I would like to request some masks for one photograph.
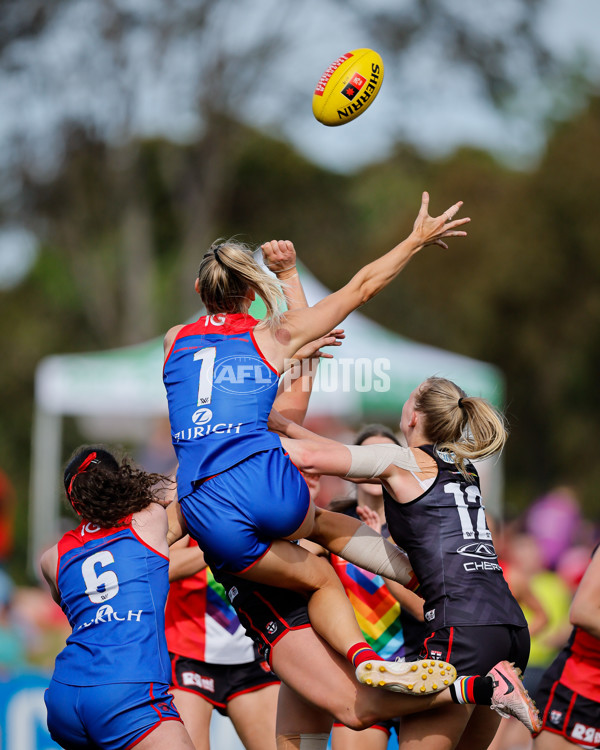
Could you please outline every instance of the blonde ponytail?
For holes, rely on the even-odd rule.
[[[450,453],[457,467],[465,475],[465,461],[488,458],[501,451],[506,441],[508,433],[504,416],[485,399],[478,397],[470,397],[453,382],[444,378],[433,377],[426,379],[419,389],[415,398],[415,409],[424,414],[424,433],[440,452]]]
[[[258,265],[253,256],[251,249],[241,242],[231,239],[224,241],[217,241],[213,243],[200,264],[198,275],[199,294],[209,314],[241,312],[249,290],[253,290],[264,302],[267,313],[266,320],[274,324],[281,317],[281,306],[284,300],[280,284]]]

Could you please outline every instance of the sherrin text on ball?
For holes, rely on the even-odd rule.
[[[328,126],[337,126],[355,119],[369,107],[379,92],[383,80],[384,68],[382,60],[378,53],[368,48],[361,48],[346,53],[333,62],[325,71],[318,81],[313,97],[312,106],[314,116],[321,123]]]

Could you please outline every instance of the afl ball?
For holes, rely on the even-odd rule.
[[[354,120],[370,106],[379,92],[383,79],[384,69],[382,59],[378,53],[368,48],[361,48],[346,53],[333,62],[320,77],[313,95],[312,107],[315,118],[326,126],[338,126]]]

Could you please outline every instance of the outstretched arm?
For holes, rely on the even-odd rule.
[[[422,197],[421,207],[410,236],[384,255],[360,270],[346,286],[328,296],[315,305],[304,310],[290,311],[284,314],[282,324],[275,330],[266,327],[258,328],[255,333],[260,345],[268,359],[280,370],[283,360],[287,359],[304,344],[321,336],[341,323],[348,314],[369,300],[391,282],[417,252],[427,245],[436,244],[446,247],[445,238],[466,235],[459,227],[469,222],[469,218],[453,220],[463,202],[456,203],[438,217],[431,217],[428,212],[429,196],[425,191]]]
[[[281,442],[293,461],[304,473],[332,475],[354,480],[379,478],[383,480],[391,480],[396,484],[400,484],[405,473],[422,471],[411,449],[393,444],[366,445],[362,446],[345,445],[337,441],[318,435],[287,419],[277,412],[272,410],[269,420],[269,427],[283,436]]]

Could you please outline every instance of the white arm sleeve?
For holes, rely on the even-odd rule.
[[[393,464],[403,469],[414,472],[420,472],[421,470],[410,448],[386,443],[359,446],[353,445],[346,445],[351,454],[351,465],[346,477],[368,479],[378,477],[389,466]]]
[[[363,523],[338,555],[344,559],[364,569],[387,578],[394,580],[406,586],[415,582],[411,564],[406,553],[384,538],[374,530]]]

